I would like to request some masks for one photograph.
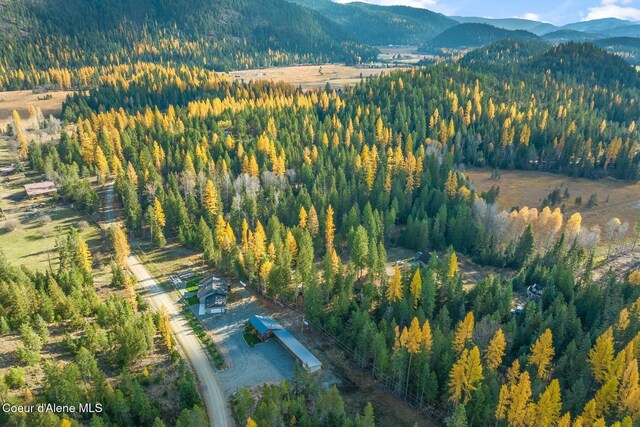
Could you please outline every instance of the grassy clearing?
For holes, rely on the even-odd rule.
[[[393,68],[362,68],[337,64],[325,64],[321,66],[315,65],[280,67],[235,71],[230,72],[231,77],[248,81],[265,80],[284,81],[306,89],[322,88],[328,83],[335,88],[340,88],[348,85],[353,86],[359,82],[363,78],[373,75],[377,75],[383,72],[389,72]]]
[[[27,265],[32,269],[42,271],[50,268],[57,269],[57,255],[55,249],[57,239],[64,236],[74,228],[78,230],[80,234],[88,243],[90,247],[99,247],[102,243],[101,234],[97,226],[93,225],[88,218],[74,210],[47,205],[37,212],[33,212],[14,214],[9,214],[7,221],[13,223],[16,228],[11,231],[0,232],[0,247],[9,261],[17,265]]]
[[[197,292],[199,283],[200,283],[201,279],[202,278],[196,278],[187,282],[185,291],[188,292]]]
[[[562,202],[565,204],[565,218],[576,212],[580,212],[583,217],[583,224],[590,226],[595,225],[604,226],[609,219],[616,217],[633,225],[640,214],[640,202],[637,197],[640,192],[640,184],[611,179],[591,180],[583,178],[575,179],[567,176],[533,171],[501,171],[500,179],[491,179],[491,170],[485,169],[471,169],[465,172],[478,193],[489,190],[493,185],[501,187],[497,203],[504,209],[526,206],[540,208],[543,200],[556,188],[561,188],[561,193],[568,189],[570,197]],[[587,208],[587,202],[592,194],[596,194],[598,199],[597,205],[591,208]],[[578,196],[582,198],[582,206],[576,206],[575,200]]]
[[[248,323],[243,331],[243,337],[245,341],[250,347],[254,347],[256,345],[261,343],[262,342],[253,332],[250,325]]]

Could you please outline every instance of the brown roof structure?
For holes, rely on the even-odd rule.
[[[37,183],[29,184],[24,185],[25,193],[26,191],[28,197],[34,197],[42,195],[52,194],[57,192],[57,187],[53,181],[45,181]]]

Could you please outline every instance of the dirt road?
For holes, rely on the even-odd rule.
[[[208,413],[211,426],[216,427],[231,427],[233,423],[224,393],[222,391],[210,361],[199,340],[180,312],[180,308],[171,297],[157,282],[137,257],[130,255],[128,259],[129,268],[136,277],[143,296],[147,298],[158,311],[164,306],[170,318],[172,329],[177,341],[189,360],[197,376],[202,396]]]
[[[234,425],[230,410],[227,405],[227,400],[218,382],[216,374],[206,353],[199,340],[181,313],[181,308],[171,297],[170,293],[164,290],[149,272],[142,262],[136,256],[130,255],[127,260],[129,268],[138,281],[138,289],[145,298],[159,311],[164,306],[169,316],[172,329],[177,342],[191,364],[199,383],[201,393],[209,419],[210,425],[214,427],[230,427]],[[103,213],[104,225],[108,227],[116,221],[116,212],[114,208],[114,187],[111,183],[105,190],[105,209]]]

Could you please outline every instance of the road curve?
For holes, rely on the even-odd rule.
[[[158,310],[165,308],[169,316],[172,330],[178,344],[182,349],[193,369],[199,384],[200,390],[211,427],[232,427],[234,423],[224,394],[217,380],[216,375],[206,352],[199,340],[181,313],[181,308],[159,284],[137,257],[130,255],[127,260],[129,268],[138,281],[139,289],[144,291],[143,296]],[[104,220],[103,225],[107,228],[116,221],[116,215],[114,207],[114,186],[112,182],[106,186]]]

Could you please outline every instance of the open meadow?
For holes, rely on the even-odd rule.
[[[338,64],[326,64],[322,65],[307,65],[283,67],[274,67],[270,68],[235,71],[230,72],[231,77],[242,80],[246,82],[250,81],[261,80],[284,81],[301,87],[306,90],[309,89],[322,88],[328,83],[334,88],[340,88],[349,85],[355,85],[362,79],[374,75],[378,75],[384,72],[401,69],[400,67],[392,68],[372,68],[349,66]]]
[[[38,107],[42,110],[43,115],[46,117],[60,113],[62,105],[68,94],[73,93],[68,91],[59,91],[43,93],[35,93],[29,90],[18,91],[0,92],[0,129],[4,129],[11,119],[12,113],[16,109],[24,120],[28,115],[28,111],[29,106]]]
[[[623,222],[627,222],[632,226],[640,216],[640,184],[611,179],[592,180],[583,178],[573,178],[561,175],[534,171],[500,171],[500,178],[492,178],[492,171],[488,169],[470,169],[465,172],[477,193],[485,192],[495,186],[500,188],[497,202],[500,207],[509,210],[513,207],[521,207],[526,206],[540,208],[544,199],[558,187],[563,195],[568,190],[569,197],[563,200],[558,207],[565,204],[565,218],[576,212],[580,212],[583,218],[583,224],[588,226],[597,225],[602,227],[613,217],[617,217]],[[597,203],[592,207],[587,206],[590,198],[594,193],[597,197]],[[575,200],[580,197],[582,202],[578,207]]]

